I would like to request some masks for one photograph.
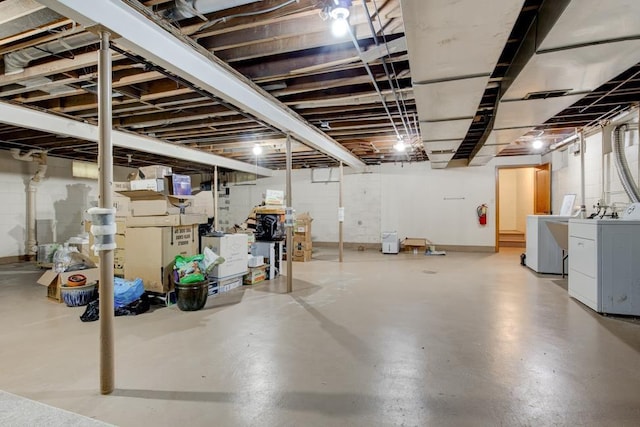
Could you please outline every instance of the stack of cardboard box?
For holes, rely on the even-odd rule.
[[[294,229],[293,244],[293,250],[288,252],[293,254],[292,260],[303,262],[310,261],[312,256],[312,249],[311,226],[312,218],[308,213],[304,213],[297,216]]]
[[[198,224],[206,223],[208,219],[205,206],[189,206],[193,196],[185,194],[170,195],[174,191],[165,191],[170,187],[165,183],[178,184],[183,194],[188,186],[183,178],[169,180],[165,177],[171,175],[171,168],[163,166],[141,167],[133,181],[114,183],[117,192],[113,197],[113,203],[116,208],[117,230],[116,240],[117,248],[114,254],[114,273],[129,279],[142,278],[146,290],[161,293],[169,292],[172,288],[171,274],[174,260],[176,255],[191,256],[199,252]],[[89,238],[91,245],[93,237]]]

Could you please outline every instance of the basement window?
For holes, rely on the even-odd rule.
[[[72,175],[74,178],[78,178],[93,179],[98,180],[99,176],[98,164],[89,162],[77,161],[74,160],[72,164]]]

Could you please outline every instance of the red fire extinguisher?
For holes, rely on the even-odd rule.
[[[478,220],[480,225],[486,225],[487,223],[487,214],[488,206],[485,204],[483,204],[479,206],[478,205],[477,210]]]

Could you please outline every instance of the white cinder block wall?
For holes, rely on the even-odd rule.
[[[58,242],[65,241],[69,238],[83,232],[82,213],[91,203],[97,201],[99,188],[96,180],[72,178],[72,161],[49,156],[45,178],[38,186],[36,196],[36,218],[39,224],[52,224]],[[26,192],[29,181],[38,168],[36,162],[26,162],[13,159],[10,152],[6,150],[0,150],[0,194],[5,208],[0,211],[0,234],[6,237],[0,241],[0,258],[24,255],[27,236],[26,207],[27,199]],[[118,180],[125,180],[129,170],[125,168],[114,168],[114,177]],[[39,230],[38,234],[52,234],[42,232],[45,230]]]
[[[476,246],[491,247],[495,245],[495,168],[499,165],[533,165],[541,163],[540,155],[495,159],[486,166],[432,170],[428,163],[388,164],[369,168],[366,173],[355,173],[349,168],[345,168],[344,192],[345,220],[345,241],[357,243],[379,243],[382,231],[397,231],[401,237],[426,237],[439,245]],[[72,178],[71,161],[50,156],[46,179],[39,186],[37,196],[37,219],[55,222],[57,239],[61,241],[82,232],[81,213],[92,201],[97,201],[97,181]],[[0,231],[5,237],[0,243],[0,258],[25,254],[26,228],[26,185],[36,169],[35,163],[14,160],[8,151],[0,149],[0,191],[6,207],[0,211]],[[312,183],[310,169],[293,171],[293,187],[294,207],[297,212],[309,211],[314,218],[313,237],[316,241],[337,242],[338,183]],[[602,134],[588,137],[585,155],[587,212],[603,196],[603,177],[606,202],[629,203],[619,181],[611,154],[602,157]],[[266,189],[285,189],[285,171],[276,171],[273,177],[260,179],[253,185],[230,185],[230,196],[221,198],[221,222],[224,227],[244,221],[251,208],[261,202]],[[576,205],[580,200],[580,158],[567,152],[554,152],[542,161],[552,161],[552,184],[553,212],[559,211],[564,193],[578,194]],[[640,164],[639,157],[638,131],[631,131],[626,153],[634,178],[638,179]],[[489,204],[488,226],[482,227],[477,224],[475,209],[481,203]],[[114,168],[115,180],[125,180],[130,168]]]
[[[588,215],[594,212],[593,206],[602,198],[606,204],[616,203],[622,207],[631,201],[626,194],[618,177],[614,159],[612,153],[602,155],[603,136],[600,132],[586,138],[585,163],[585,194],[586,206]],[[580,173],[580,156],[572,154],[569,150],[552,152],[552,172],[553,204],[554,212],[559,212],[564,194],[576,194],[576,208],[581,204]],[[625,151],[632,175],[637,185],[640,169],[640,144],[638,144],[638,131],[634,130],[627,133],[627,145]]]
[[[495,243],[495,169],[497,165],[535,165],[540,163],[540,155],[493,159],[487,166],[433,170],[428,163],[388,164],[368,168],[366,172],[357,173],[345,167],[344,189],[345,224],[344,228],[345,242],[358,243],[379,243],[382,231],[397,231],[400,237],[425,237],[439,245],[494,247]],[[309,211],[313,218],[312,234],[314,241],[329,242],[338,242],[337,214],[339,191],[338,183],[313,183],[310,169],[293,170],[292,178],[293,206],[298,213]],[[241,223],[245,220],[252,207],[261,203],[266,189],[285,190],[285,171],[276,171],[273,177],[259,179],[253,184],[229,185],[230,197],[220,204],[230,209],[221,211],[221,225]],[[489,221],[487,226],[479,226],[476,215],[476,207],[484,202],[489,206]]]

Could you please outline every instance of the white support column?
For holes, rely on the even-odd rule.
[[[214,213],[214,230],[219,231],[219,207],[218,184],[218,169],[217,164],[214,168],[214,175],[212,193],[213,191]]]
[[[287,135],[286,144],[286,206],[290,216],[292,213],[292,187],[291,183],[292,163],[292,156],[291,139],[290,135]],[[286,228],[287,267],[287,293],[292,293],[292,281],[293,245],[293,224],[289,224]]]
[[[101,30],[100,35],[101,43],[99,52],[98,75],[98,96],[99,132],[98,151],[100,176],[99,177],[99,208],[112,208],[113,154],[113,144],[111,139],[112,117],[112,67],[109,46],[110,33]],[[114,389],[114,334],[113,330],[114,320],[114,250],[101,250],[99,254],[100,271],[99,292],[100,332],[100,388],[102,394],[111,394]]]
[[[343,195],[343,164],[341,161],[339,169],[340,173],[339,178],[339,208],[338,215],[339,237],[339,262],[343,263],[343,226],[344,218]]]

